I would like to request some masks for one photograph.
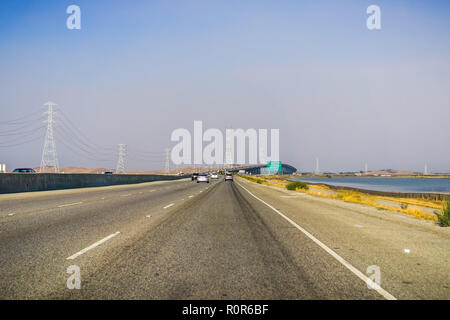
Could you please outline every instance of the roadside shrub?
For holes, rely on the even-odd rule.
[[[309,188],[306,183],[305,183],[301,181],[293,181],[295,182],[291,182],[286,185],[286,189],[289,190],[295,190],[300,189],[309,190]]]
[[[444,203],[442,212],[441,214],[437,214],[438,221],[441,227],[449,227],[450,225],[450,199]]]
[[[408,204],[404,203],[401,203],[400,205],[401,209],[407,210],[406,209],[408,208]]]
[[[263,179],[259,179],[259,178],[255,181],[259,184],[262,184],[267,181]]]

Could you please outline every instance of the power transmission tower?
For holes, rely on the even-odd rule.
[[[53,173],[59,173],[59,165],[57,155],[55,142],[54,137],[54,132],[53,127],[55,122],[54,119],[54,115],[55,113],[54,108],[56,104],[52,102],[48,102],[44,104],[49,109],[44,113],[47,114],[47,128],[44,145],[40,169],[40,173],[45,172],[47,168],[53,168]]]
[[[424,171],[424,175],[428,175],[428,169],[427,164],[425,164]]]
[[[128,147],[124,144],[119,144],[119,154],[117,166],[116,171],[118,173],[125,173],[126,167],[127,148]]]
[[[266,165],[268,161],[267,162],[266,144],[261,144],[259,145],[260,149],[259,151],[260,155],[259,164]]]
[[[319,158],[316,158],[315,175],[316,174],[320,174],[319,162]]]
[[[231,126],[227,126],[226,131],[226,151],[225,160],[226,168],[230,169],[232,167],[234,159],[233,158],[231,145],[232,141],[231,142],[232,137],[230,132],[229,131],[231,128]]]
[[[170,149],[166,148],[168,149],[165,149],[166,154],[165,165],[165,169],[168,174],[170,171]]]
[[[368,171],[368,165],[366,161],[365,166],[365,172],[367,175]]]

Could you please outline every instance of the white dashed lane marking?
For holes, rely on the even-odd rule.
[[[118,232],[117,232],[106,237],[101,240],[98,241],[86,248],[82,250],[67,258],[67,260],[72,260],[83,254],[92,249],[100,245],[114,237],[120,234],[119,230]]]
[[[84,203],[82,202],[76,202],[78,203],[73,203],[69,204],[59,205],[58,208],[62,208],[65,207],[78,205]]]
[[[164,209],[170,208],[171,207],[175,204],[173,203],[170,204],[164,207]]]

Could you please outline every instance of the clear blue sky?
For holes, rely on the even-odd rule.
[[[391,168],[421,171],[426,162],[431,171],[450,171],[450,34],[450,1],[346,1],[342,0],[296,1],[55,1],[14,0],[0,2],[0,91],[1,121],[16,118],[42,109],[47,100],[55,101],[64,114],[96,145],[104,146],[103,155],[96,155],[89,149],[90,160],[83,156],[83,150],[57,145],[61,166],[115,167],[116,158],[109,153],[119,143],[127,143],[130,149],[156,152],[150,156],[143,152],[129,160],[129,169],[154,169],[162,166],[160,152],[171,145],[170,134],[174,129],[182,127],[192,130],[194,120],[203,120],[205,127],[280,128],[282,159],[302,170],[313,170],[315,158],[319,156],[322,170],[362,170],[366,161],[371,169]],[[39,140],[23,146],[0,148],[0,160],[10,167],[39,165],[43,141]],[[382,31],[369,31],[366,27],[366,8],[371,4],[380,5],[382,14]],[[66,7],[72,4],[81,6],[82,30],[66,29]],[[1,132],[12,129],[0,124],[0,146],[7,144],[10,136],[1,136]],[[95,161],[102,157],[111,161]]]

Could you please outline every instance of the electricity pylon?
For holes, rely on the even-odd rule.
[[[166,154],[165,163],[165,169],[168,174],[170,171],[170,149],[166,148],[168,149],[165,149]]]
[[[233,163],[234,159],[233,158],[232,149],[231,145],[232,143],[231,139],[233,138],[229,130],[231,130],[231,126],[227,126],[226,131],[226,145],[225,164],[225,168],[229,168],[228,169],[232,168]]]
[[[119,152],[118,161],[116,169],[117,174],[118,173],[125,173],[126,167],[127,148],[128,147],[124,144],[119,144]]]
[[[48,102],[43,105],[48,106],[48,110],[44,113],[47,114],[47,128],[44,145],[40,169],[40,173],[43,173],[48,168],[53,168],[53,173],[59,173],[59,165],[57,155],[55,142],[54,137],[54,132],[53,128],[54,124],[54,115],[55,113],[54,108],[56,104],[52,102]]]
[[[320,174],[319,162],[319,158],[316,158],[316,161],[315,174]]]

